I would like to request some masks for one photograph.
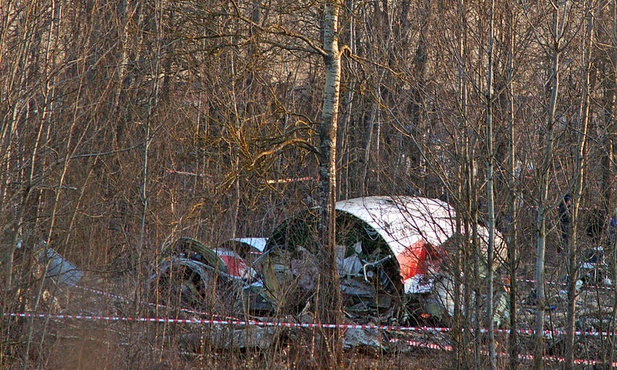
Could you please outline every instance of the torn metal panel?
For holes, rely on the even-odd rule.
[[[224,249],[231,250],[239,254],[243,259],[251,261],[255,259],[260,256],[263,252],[267,242],[267,238],[255,237],[248,237],[246,238],[236,238],[227,240],[219,245],[218,245],[216,249]]]
[[[172,258],[184,258],[204,264],[213,268],[220,272],[227,274],[228,272],[225,262],[210,248],[193,238],[187,237],[180,237],[172,242],[163,246],[161,253],[163,262],[164,260]]]
[[[238,254],[232,250],[223,248],[218,248],[214,251],[219,257],[224,262],[226,267],[229,274],[243,279],[249,280],[253,280],[256,276],[256,272],[252,268],[248,266],[244,259]]]
[[[67,260],[53,249],[48,246],[46,242],[42,241],[35,246],[35,256],[38,262],[45,266],[46,270],[46,277],[52,278],[62,284],[69,286],[75,286],[80,281],[83,276],[83,272],[79,270],[76,266]]]
[[[214,327],[210,330],[204,333],[194,333],[183,335],[181,339],[181,345],[187,350],[194,352],[201,352],[203,347],[211,348],[215,350],[240,350],[253,349],[266,350],[275,344],[284,330],[276,327],[259,327],[251,326],[239,329],[233,329],[229,327]]]
[[[247,237],[243,238],[237,238],[231,239],[236,242],[249,246],[252,250],[253,249],[257,252],[262,253],[264,250],[266,246],[267,242],[267,238],[261,237]],[[251,250],[251,253],[255,251]]]
[[[253,264],[262,254],[267,242],[267,238],[259,237],[248,237],[244,238],[237,238],[229,239],[217,246],[216,250],[232,251],[239,256],[248,267],[248,273],[246,278],[253,279],[256,277],[256,273],[255,269],[258,267]]]
[[[419,197],[401,196],[376,196],[339,201],[336,205],[336,210],[348,213],[365,222],[385,241],[398,262],[405,293],[422,293],[430,290],[431,282],[429,271],[437,272],[443,259],[446,255],[444,244],[456,234],[456,211],[448,204],[440,200]],[[506,247],[502,239],[498,236],[496,242],[496,255],[498,259],[505,260]],[[478,231],[480,238],[484,243],[483,248],[486,254],[486,243],[488,239],[488,229],[478,224]]]
[[[219,247],[212,249],[192,238],[183,237],[163,247],[162,257],[149,279],[149,291],[153,294],[157,294],[169,303],[196,309],[214,309],[219,313],[235,311],[244,312],[271,312],[272,308],[263,287],[257,279],[257,273],[235,250]],[[228,242],[224,246],[231,246]]]
[[[182,237],[164,246],[159,260],[152,274],[148,280],[149,292],[157,295],[159,300],[180,307],[189,307],[195,309],[213,309],[222,311],[230,309],[227,299],[234,291],[240,291],[243,283],[241,278],[232,274],[224,260],[213,250],[193,238]]]
[[[443,286],[435,290],[436,279],[443,274],[448,275],[441,265],[447,260],[448,252],[463,247],[461,233],[456,231],[456,213],[451,206],[441,200],[406,196],[375,196],[338,201],[336,205],[336,251],[340,282],[346,310],[359,308],[379,311],[397,304],[403,294],[433,294],[433,300],[439,304],[439,316],[445,316],[452,313],[451,301]],[[268,240],[262,264],[264,281],[275,301],[288,308],[290,297],[294,306],[300,307],[312,296],[319,251],[318,225],[319,219],[318,209],[311,209],[286,220],[278,226]],[[495,259],[504,261],[506,249],[502,239],[498,236],[496,243]],[[488,231],[485,227],[478,225],[481,249],[486,254]]]
[[[343,348],[346,350],[362,348],[369,348],[375,351],[386,351],[388,342],[381,330],[374,329],[352,328],[345,329],[343,340]]]
[[[220,300],[224,297],[219,297],[222,284],[234,284],[228,275],[217,270],[210,266],[198,261],[181,257],[173,257],[163,261],[158,266],[154,274],[150,277],[149,282],[152,291],[160,296],[164,302],[175,304],[181,307],[223,309],[223,304]]]

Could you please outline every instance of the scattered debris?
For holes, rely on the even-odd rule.
[[[244,257],[250,254],[259,255],[263,252],[266,246],[268,238],[258,237],[246,237],[244,238],[233,238],[223,243],[218,247],[222,247],[237,250],[233,248],[235,247],[229,248],[229,244],[236,246],[239,253]]]
[[[69,286],[75,286],[83,276],[83,272],[79,270],[76,266],[63,257],[53,249],[49,247],[45,241],[40,241],[35,247],[34,251],[36,259],[44,268],[45,276],[53,279],[62,284]]]
[[[235,242],[223,244],[215,249],[211,249],[195,239],[187,237],[181,237],[164,247],[160,259],[148,281],[149,291],[152,295],[159,294],[158,301],[166,302],[172,306],[177,305],[181,307],[216,312],[220,314],[243,314],[247,312],[262,314],[267,313],[272,313],[273,307],[258,276],[257,271],[250,267],[240,254],[250,255],[250,250],[246,249],[241,253],[238,248],[228,249],[236,246]]]
[[[398,197],[378,196],[352,199],[336,202],[337,242],[336,253],[341,288],[346,312],[352,319],[361,322],[377,317],[382,317],[385,312],[396,313],[395,307],[401,304],[402,296],[413,295],[419,298],[409,300],[420,304],[421,308],[414,308],[414,312],[424,312],[435,318],[444,319],[453,315],[454,309],[453,289],[454,283],[448,271],[449,253],[464,246],[460,233],[456,232],[456,215],[454,209],[444,202],[434,199],[404,196]],[[316,281],[319,242],[317,237],[318,209],[312,209],[298,214],[279,225],[268,240],[261,262],[261,269],[264,281],[275,304],[284,311],[302,309],[313,295]],[[495,251],[496,259],[495,267],[505,261],[505,244],[498,234]],[[478,224],[477,229],[485,256],[489,230]]]
[[[210,327],[202,333],[192,333],[186,334],[181,337],[181,345],[184,350],[197,353],[202,353],[205,349],[230,351],[252,349],[266,350],[272,346],[280,336],[283,329],[274,327],[263,327],[249,326],[237,329],[226,326],[220,327]]]
[[[388,345],[387,341],[384,335],[383,331],[375,329],[350,328],[345,331],[343,339],[343,349],[347,350],[351,349],[366,348],[376,351],[387,351]]]
[[[225,250],[232,251],[241,257],[249,267],[253,268],[254,263],[262,254],[267,242],[267,238],[259,237],[247,237],[245,238],[235,238],[227,240],[216,247],[217,250]]]
[[[152,295],[159,295],[156,301],[180,307],[187,307],[197,309],[212,309],[220,312],[229,311],[229,294],[234,290],[240,290],[243,284],[242,278],[230,273],[228,267],[215,251],[207,247],[195,239],[182,237],[163,248],[160,259],[148,281],[149,291]]]
[[[585,258],[579,266],[579,279],[581,280],[581,284],[611,286],[612,282],[609,276],[608,265],[606,261],[604,250],[602,246],[597,246],[587,252]]]
[[[412,312],[416,320],[428,318],[434,322],[446,323],[454,312],[454,278],[449,271],[449,255],[465,246],[464,239],[456,227],[456,215],[452,207],[440,200],[417,197],[360,197],[336,203],[337,214],[336,261],[346,317],[356,324],[412,322],[399,316],[401,312]],[[297,315],[309,311],[317,286],[319,266],[318,209],[313,208],[287,219],[277,227],[269,238],[233,238],[212,249],[191,238],[183,237],[166,246],[150,279],[151,291],[164,292],[167,299],[178,296],[182,305],[197,309],[208,308],[219,314],[246,313],[269,316],[275,313]],[[257,348],[270,345],[256,337],[272,334],[268,331],[238,329],[213,336],[216,348],[219,344],[245,348],[252,339],[258,340]],[[345,347],[352,348],[363,346],[385,350],[381,331],[346,330]],[[507,293],[496,293],[496,326],[507,325]],[[495,246],[496,267],[505,261],[505,246],[498,234]],[[477,224],[481,250],[486,257],[488,230]],[[486,262],[481,260],[481,275],[486,271]],[[226,302],[235,302],[231,308]]]

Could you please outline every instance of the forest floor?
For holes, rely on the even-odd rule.
[[[238,346],[239,339],[229,331],[220,331],[213,325],[198,325],[181,321],[196,317],[185,311],[169,310],[155,306],[152,301],[136,305],[130,297],[136,294],[133,279],[120,280],[115,286],[103,286],[102,280],[85,275],[80,288],[60,288],[53,294],[54,298],[43,298],[37,311],[52,314],[46,317],[26,317],[5,319],[4,325],[12,325],[20,335],[11,339],[10,351],[3,353],[7,364],[12,357],[16,368],[22,368],[26,340],[31,341],[29,361],[32,367],[51,369],[177,369],[220,368],[317,369],[319,365],[312,362],[316,346],[314,329],[281,329],[275,332],[272,342],[260,348]],[[347,350],[344,355],[345,369],[450,369],[455,355],[450,334],[429,330],[424,331],[383,331],[372,335],[381,341],[381,346],[360,346]],[[577,306],[576,358],[580,361],[579,368],[603,368],[598,364],[617,360],[610,357],[614,351],[613,336],[597,335],[598,331],[614,331],[613,304],[616,291],[610,286],[586,284],[580,291]],[[566,300],[563,293],[565,278],[563,259],[552,255],[547,264],[547,295],[550,308],[546,311],[547,323],[545,330],[565,331]],[[518,330],[534,329],[535,307],[529,299],[533,286],[533,270],[523,268],[519,286]],[[563,335],[555,334],[546,337],[546,368],[561,368],[564,351]],[[496,351],[498,355],[498,368],[506,368],[508,360],[508,334],[504,331],[496,333]],[[532,354],[534,338],[529,335],[520,335],[520,354]],[[164,317],[172,320],[161,322],[125,320],[130,317]],[[476,358],[488,366],[485,348],[481,348]],[[520,369],[531,368],[532,362],[530,358],[520,360]],[[207,317],[200,315],[201,319],[225,320],[226,318],[214,315]],[[463,357],[471,358],[473,352],[458,353],[459,361]],[[235,344],[225,348],[220,342]],[[269,328],[263,333],[272,334]],[[30,303],[25,302],[26,312]],[[219,344],[211,339],[216,337]]]

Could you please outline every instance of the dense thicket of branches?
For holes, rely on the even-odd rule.
[[[0,305],[5,312],[22,310],[26,302],[15,297],[37,293],[32,247],[41,239],[86,271],[96,272],[105,282],[124,277],[140,280],[165,240],[175,235],[189,235],[213,245],[235,236],[267,236],[283,219],[311,205],[318,195],[319,130],[324,87],[323,38],[323,3],[308,1],[239,2],[143,0],[5,0],[0,8],[0,293]],[[488,209],[485,185],[488,50],[490,9],[486,1],[409,0],[360,2],[340,1],[339,36],[342,64],[337,165],[337,199],[369,195],[419,194],[446,199],[457,208],[463,223],[484,222]],[[546,237],[546,258],[550,260],[561,244],[556,207],[566,192],[574,194],[582,210],[574,221],[584,226],[585,211],[596,207],[608,216],[615,207],[617,75],[617,0],[534,2],[495,1],[492,52],[493,95],[490,101],[493,130],[494,206],[497,228],[506,233],[516,229],[514,271],[531,271],[539,237]],[[7,320],[0,325],[0,366],[25,359],[27,329]],[[546,235],[539,235],[538,210],[546,213]],[[582,228],[576,242],[582,252],[590,242]],[[461,270],[470,268],[474,256],[461,254]],[[466,353],[455,361],[478,361]],[[552,149],[546,152],[548,134]]]

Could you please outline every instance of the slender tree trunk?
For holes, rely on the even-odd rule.
[[[615,157],[614,153],[615,147],[615,139],[617,136],[617,123],[615,119],[615,113],[617,110],[617,72],[613,68],[609,68],[609,76],[605,93],[605,111],[604,118],[607,123],[608,131],[606,135],[606,148],[607,164],[605,170],[608,174],[609,178],[615,179]],[[617,236],[615,236],[611,246],[612,274],[613,284],[617,284]],[[617,34],[617,0],[612,0],[609,12],[612,19],[612,23],[611,27],[613,35]],[[612,329],[614,332],[617,322],[617,290],[615,290],[612,297],[613,301]],[[613,50],[609,57],[613,65],[617,65],[617,40],[612,38],[612,46]],[[615,362],[615,351],[610,351],[609,364]],[[615,345],[614,337],[610,339],[611,346]],[[616,212],[613,208],[610,212]]]
[[[49,10],[52,19],[50,23],[47,35],[43,73],[46,78],[47,82],[43,89],[45,96],[44,106],[45,108],[40,125],[39,136],[43,131],[43,127],[51,128],[55,109],[55,91],[56,79],[53,73],[57,67],[56,63],[58,44],[60,36],[60,29],[62,18],[62,5],[54,3]],[[60,207],[59,202],[62,192],[63,186],[71,155],[71,148],[74,130],[77,122],[74,120],[70,128],[66,148],[65,156],[61,173],[55,193],[50,220],[50,224],[48,227],[47,244],[49,244],[56,227],[58,207]],[[23,368],[27,369],[29,365],[29,355],[34,333],[34,319],[29,319],[28,336],[25,348]],[[34,299],[33,310],[37,311],[44,288],[45,279],[43,278],[38,282],[37,291]],[[42,276],[46,276],[48,266],[45,266]]]
[[[428,58],[427,52],[428,48],[427,41],[428,26],[430,21],[431,8],[431,0],[423,0],[419,17],[420,17],[421,27],[419,31],[418,44],[414,56],[412,70],[411,72],[416,83],[412,85],[410,93],[411,98],[409,104],[409,118],[411,125],[409,130],[409,134],[417,138],[416,141],[420,144],[422,137],[427,137],[426,133],[421,131],[426,129],[424,124],[425,108],[425,103],[423,97],[426,88],[425,83]],[[426,176],[421,169],[423,160],[420,147],[413,141],[404,154],[407,156],[407,162],[403,168],[404,172],[409,172],[414,184],[422,184],[421,180],[426,180]]]
[[[335,208],[336,198],[336,162],[337,126],[340,92],[341,57],[338,42],[338,16],[340,4],[338,0],[327,0],[325,5],[324,26],[324,42],[325,82],[323,99],[322,120],[319,128],[320,148],[320,195],[319,199],[321,212],[320,223],[320,265],[319,282],[316,301],[317,319],[319,323],[339,324],[341,319],[341,299],[335,250],[336,220]],[[341,364],[342,347],[340,330],[338,327],[333,329],[321,329],[322,339],[319,354],[322,365],[326,368],[338,368]]]
[[[470,244],[469,219],[471,212],[471,177],[473,172],[471,169],[473,160],[471,156],[470,142],[468,135],[462,135],[459,155],[465,165],[459,168],[459,197],[461,201],[461,209],[458,213],[457,222],[461,222],[461,229],[465,229],[460,248],[457,249],[455,273],[459,273],[462,279],[454,279],[454,300],[455,306],[453,324],[455,344],[452,368],[457,369],[470,367],[468,346],[470,341],[470,332],[467,318],[470,311],[469,287],[466,283],[471,275],[472,271],[469,265],[469,257],[467,251]],[[465,60],[466,50],[466,24],[464,0],[459,0],[457,11],[460,30],[458,42],[457,57],[458,64],[457,75],[460,124],[460,131],[467,133],[467,81]]]
[[[146,246],[147,224],[147,217],[149,210],[149,191],[148,184],[150,181],[150,146],[152,142],[152,126],[155,121],[159,100],[160,86],[161,82],[160,77],[162,54],[162,39],[163,35],[162,26],[162,5],[160,1],[156,1],[154,5],[154,23],[156,28],[155,51],[152,69],[151,71],[153,78],[148,102],[147,113],[144,128],[143,147],[141,169],[140,199],[141,201],[141,213],[139,222],[140,226],[137,244],[137,256],[136,264],[138,276],[138,281],[141,281],[144,261],[143,256]],[[140,284],[136,284],[135,289],[135,313],[137,313],[140,293],[141,291]]]
[[[343,105],[345,114],[341,120],[343,127],[341,131],[343,136],[341,143],[342,152],[345,153],[343,161],[345,170],[342,192],[339,186],[338,192],[347,200],[352,190],[350,184],[355,183],[350,177],[350,169],[352,161],[350,152],[352,147],[353,142],[350,138],[351,127],[353,115],[355,93],[357,82],[356,77],[352,76],[349,82],[349,89],[344,100]],[[356,9],[356,5],[355,0],[345,0],[348,14],[346,19],[350,20],[346,23],[347,33],[346,42],[352,55],[357,54],[356,43],[356,25],[354,16]],[[349,60],[349,68],[353,70],[357,69],[358,65],[355,60]],[[356,176],[358,175],[354,172]]]
[[[21,237],[22,225],[28,201],[32,191],[35,161],[38,157],[38,153],[42,131],[40,131],[31,154],[31,166],[30,177],[18,179],[16,175],[21,172],[13,164],[17,159],[19,151],[16,141],[18,130],[18,123],[28,115],[28,105],[33,94],[32,90],[27,88],[28,71],[31,70],[29,52],[39,36],[39,24],[31,20],[38,11],[37,4],[31,2],[21,10],[17,10],[16,4],[9,3],[6,10],[9,14],[13,12],[19,12],[23,14],[18,18],[22,20],[15,27],[19,29],[20,38],[18,49],[12,51],[13,62],[8,74],[4,102],[9,108],[1,120],[0,155],[0,180],[2,178],[0,200],[0,212],[4,212],[12,207],[8,191],[11,182],[25,182],[22,192],[21,202],[13,219],[12,225],[3,226],[2,231],[5,231],[4,227],[12,228],[13,237],[6,256],[0,256],[5,259],[4,268],[7,277],[4,293],[9,294],[13,287],[14,269],[14,261],[18,241]],[[0,47],[7,47],[10,38],[9,26],[1,31],[2,37]],[[13,297],[3,297],[3,304]],[[4,26],[8,25],[10,17],[6,17]],[[22,158],[24,162],[28,163],[26,158]]]
[[[240,177],[238,176],[240,163],[240,155],[237,140],[231,140],[230,143],[229,154],[230,156],[232,172],[234,177],[233,186],[233,198],[231,202],[231,214],[230,221],[231,237],[235,239],[237,232],[238,216],[240,211],[241,195],[241,190]],[[232,122],[229,124],[233,126],[233,137],[237,137],[241,129],[241,114],[238,105],[238,93],[235,80],[236,71],[235,60],[235,50],[230,51],[229,59],[231,75],[231,80],[230,84],[231,92],[231,101],[233,109],[232,116]],[[229,43],[233,45],[233,36]]]
[[[486,104],[487,113],[486,122],[487,163],[486,168],[487,183],[486,187],[487,197],[487,226],[489,234],[487,249],[487,286],[486,319],[488,331],[489,343],[489,350],[490,370],[496,369],[495,339],[493,314],[493,265],[495,237],[495,216],[493,168],[493,158],[494,154],[493,143],[493,101],[494,97],[493,84],[493,57],[494,9],[494,0],[490,1],[489,19],[488,52],[487,65],[487,81]]]
[[[608,205],[609,210],[612,214],[615,208],[615,200],[614,187],[616,182],[615,169],[616,171],[615,140],[617,137],[617,125],[616,121],[617,103],[617,70],[615,67],[617,63],[617,28],[617,0],[611,0],[610,5],[605,6],[607,14],[603,19],[610,19],[611,23],[603,27],[607,28],[605,39],[599,40],[600,43],[607,43],[611,49],[611,52],[607,52],[606,59],[606,64],[609,67],[605,69],[603,78],[605,82],[603,94],[603,106],[604,114],[603,118],[606,129],[604,137],[604,154],[602,158],[602,163],[603,177],[602,184],[605,204]]]
[[[116,87],[113,97],[113,111],[116,122],[113,134],[113,145],[117,148],[121,148],[125,133],[126,126],[131,120],[134,114],[131,109],[126,109],[126,105],[127,93],[132,89],[139,77],[135,67],[138,64],[143,52],[144,33],[138,31],[144,27],[146,15],[145,5],[143,0],[120,0],[118,6],[118,34],[119,52],[115,76],[117,76],[116,83]]]
[[[593,1],[587,4],[586,13],[587,22],[585,40],[583,44],[583,65],[582,78],[583,84],[581,94],[581,99],[579,110],[578,149],[576,161],[576,186],[574,190],[574,196],[572,220],[577,220],[580,206],[580,200],[582,195],[584,178],[586,165],[586,149],[588,125],[589,108],[591,55],[591,51],[593,46],[594,22],[594,6]],[[566,337],[565,368],[569,370],[573,369],[575,330],[576,306],[577,295],[576,292],[576,281],[578,280],[577,255],[578,243],[577,238],[578,230],[577,223],[573,221],[572,228],[572,238],[571,247],[568,254],[568,276],[570,277],[568,281],[568,298],[566,332]]]
[[[507,65],[508,117],[508,147],[509,153],[508,157],[509,187],[508,211],[507,230],[508,265],[509,269],[509,326],[510,328],[508,346],[509,360],[509,366],[510,370],[517,370],[519,363],[518,354],[519,356],[517,325],[517,273],[518,257],[516,241],[516,230],[515,223],[517,219],[517,209],[516,205],[517,199],[515,168],[515,137],[514,96],[513,85],[515,32],[514,34],[515,12],[512,5],[508,5],[508,58]]]
[[[544,324],[546,303],[544,285],[545,252],[546,246],[546,217],[550,179],[549,172],[553,157],[553,150],[554,140],[553,135],[559,91],[560,76],[561,34],[563,30],[560,17],[560,9],[556,9],[553,16],[553,42],[550,87],[550,96],[547,111],[545,126],[546,131],[544,151],[542,159],[542,164],[539,170],[536,228],[537,251],[535,273],[537,301],[535,320],[535,332],[534,368],[540,370],[544,368]]]

